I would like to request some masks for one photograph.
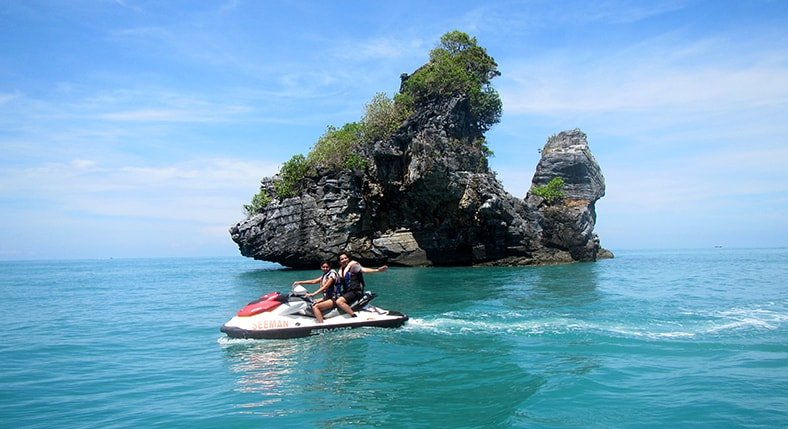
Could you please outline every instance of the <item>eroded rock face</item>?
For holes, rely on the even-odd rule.
[[[599,239],[593,231],[596,221],[595,202],[605,195],[605,181],[598,164],[589,148],[586,135],[578,129],[559,133],[549,138],[544,148],[532,182],[532,186],[543,186],[555,177],[561,177],[565,182],[564,192],[566,196],[560,204],[548,205],[541,198],[528,194],[526,198],[530,208],[538,213],[538,222],[542,229],[541,240],[544,246],[568,252],[575,261],[589,261],[596,260],[600,252]],[[603,256],[608,257],[613,255],[606,251]]]
[[[363,155],[373,162],[365,171],[324,172],[306,179],[300,196],[270,203],[261,213],[241,221],[229,230],[243,255],[299,268],[314,268],[324,259],[335,260],[339,253],[347,252],[364,264],[384,264],[410,266],[439,265],[506,264],[523,265],[595,260],[600,250],[599,241],[593,230],[596,218],[594,203],[604,195],[604,178],[588,147],[585,134],[578,130],[564,132],[550,138],[545,146],[533,182],[538,187],[558,176],[565,180],[565,200],[550,206],[540,197],[528,194],[524,200],[511,196],[491,172],[480,144],[482,136],[464,121],[469,117],[467,99],[456,97],[425,106],[401,125],[392,137],[365,149]],[[262,188],[272,190],[272,179],[263,179]]]
[[[541,152],[542,156],[537,166],[532,183],[537,186],[542,186],[555,177],[562,177],[566,183],[564,191],[568,198],[575,200],[596,201],[605,195],[605,182],[598,164],[589,148],[586,134],[578,129],[574,130],[561,132],[549,138]]]

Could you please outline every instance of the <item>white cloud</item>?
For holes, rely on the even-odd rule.
[[[731,209],[742,204],[747,204],[752,208],[772,205],[775,200],[788,193],[788,170],[784,169],[788,162],[788,149],[758,148],[752,150],[741,148],[737,150],[724,150],[673,160],[662,160],[646,170],[635,163],[631,166],[619,164],[604,169],[608,191],[604,201],[623,213],[642,214],[667,213],[703,213]]]
[[[744,65],[710,61],[687,65],[657,53],[655,58],[648,59],[638,58],[602,57],[584,61],[572,61],[570,56],[543,58],[540,62],[524,65],[510,65],[510,70],[502,80],[502,97],[508,114],[556,115],[574,112],[601,114],[617,112],[671,111],[678,115],[688,112],[726,112],[787,106],[788,102],[788,63],[768,59]]]
[[[112,112],[99,115],[100,119],[116,121],[151,122],[197,122],[202,123],[216,121],[224,121],[231,120],[234,114],[249,112],[248,108],[230,106],[218,110],[206,109],[141,109],[125,111]]]
[[[88,169],[92,168],[96,166],[96,162],[92,160],[78,159],[76,159],[71,162],[71,165],[77,169],[82,169],[80,170]]]
[[[124,8],[132,10],[136,12],[141,12],[144,10],[140,7],[135,5],[130,5],[127,1],[123,0],[114,0],[115,3],[120,6]]]
[[[26,168],[7,169],[0,173],[0,198],[9,201],[34,198],[54,212],[78,212],[85,216],[109,216],[175,220],[211,224],[228,224],[240,218],[242,213],[242,205],[248,202],[257,190],[261,178],[275,173],[277,165],[233,159],[201,159],[164,166],[103,166],[94,161],[81,159],[65,163],[54,163]]]
[[[580,2],[578,8],[573,8],[572,12],[564,15],[571,22],[587,22],[616,23],[634,23],[652,17],[676,10],[681,9],[686,1],[679,0],[654,2],[637,2],[610,0],[605,1],[587,2]]]
[[[259,179],[276,171],[276,165],[230,158],[207,158],[162,165],[115,165],[87,159],[48,163],[29,167],[17,166],[0,169],[0,200],[4,208],[0,213],[0,231],[4,237],[0,258],[102,257],[117,256],[197,255],[232,254],[236,252],[227,232],[228,227],[243,217],[242,205],[248,203],[259,187]]]
[[[331,50],[333,56],[341,59],[344,61],[350,60],[354,62],[363,62],[376,60],[418,56],[426,58],[425,52],[432,48],[427,48],[423,39],[419,38],[404,39],[385,37],[377,37],[377,38],[354,40],[347,40],[334,44]]]
[[[0,112],[5,116],[3,120],[9,128],[22,129],[32,132],[40,129],[42,123],[52,127],[59,127],[59,132],[68,132],[68,128],[73,128],[74,120],[90,120],[123,122],[176,123],[202,123],[235,122],[246,120],[255,110],[253,104],[256,100],[245,97],[238,97],[228,101],[225,94],[221,96],[208,93],[196,93],[152,86],[130,86],[125,88],[100,89],[90,88],[74,84],[61,83],[61,86],[69,86],[67,91],[54,93],[46,98],[38,98],[16,94],[4,98],[0,95]],[[90,129],[90,133],[99,133],[103,131],[94,124]],[[57,121],[72,121],[66,124]]]
[[[239,117],[254,110],[247,100],[215,101],[220,98],[207,93],[196,94],[184,91],[151,87],[132,87],[124,89],[105,90],[71,102],[77,111],[87,116],[103,120],[141,122],[182,122],[187,123],[224,122],[237,121]]]
[[[667,13],[682,9],[686,1],[680,0],[653,2],[635,2],[622,0],[589,1],[566,2],[533,2],[529,1],[509,2],[488,2],[465,13],[452,26],[470,34],[487,33],[491,37],[503,36],[510,40],[516,40],[516,36],[532,33],[545,33],[554,29],[568,26],[581,27],[589,24],[600,25],[632,24]]]
[[[13,92],[15,93],[0,93],[0,105],[8,103],[20,97],[22,95],[18,92]]]

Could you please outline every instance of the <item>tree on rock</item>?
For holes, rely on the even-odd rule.
[[[461,94],[467,96],[470,103],[472,120],[478,131],[483,133],[500,121],[502,110],[502,103],[499,95],[490,83],[493,78],[500,75],[495,60],[487,54],[486,49],[478,45],[476,39],[463,32],[454,30],[443,35],[438,46],[430,52],[430,61],[405,79],[401,88],[400,101],[418,106],[433,100]]]

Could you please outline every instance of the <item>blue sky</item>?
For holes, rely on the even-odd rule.
[[[365,104],[378,92],[396,93],[401,73],[416,70],[444,33],[457,28],[474,36],[497,61],[502,75],[493,81],[504,101],[504,117],[486,136],[495,155],[490,164],[509,192],[521,198],[527,192],[541,149],[549,135],[575,127],[584,130],[607,181],[607,195],[597,203],[597,229],[603,246],[611,249],[788,246],[788,2],[780,0],[724,1],[375,1],[0,1],[0,259],[34,259],[238,255],[227,229],[243,217],[242,207],[257,190],[260,178],[274,174],[281,163],[297,153],[306,154],[327,126],[359,120]]]

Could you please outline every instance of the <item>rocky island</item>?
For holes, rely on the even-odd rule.
[[[586,135],[578,129],[561,132],[547,139],[533,177],[531,189],[523,199],[508,194],[488,166],[489,151],[483,133],[500,119],[501,101],[489,81],[499,74],[494,60],[465,33],[454,31],[444,35],[439,46],[430,53],[430,61],[412,74],[402,74],[400,91],[392,100],[380,94],[369,103],[363,120],[338,128],[330,127],[307,156],[297,155],[283,165],[278,175],[262,179],[260,191],[246,208],[247,217],[229,229],[242,255],[297,268],[314,268],[323,260],[334,260],[339,253],[347,252],[364,265],[386,264],[403,266],[502,265],[528,265],[592,261],[613,255],[601,248],[595,229],[595,202],[605,194],[604,177],[588,146]]]

